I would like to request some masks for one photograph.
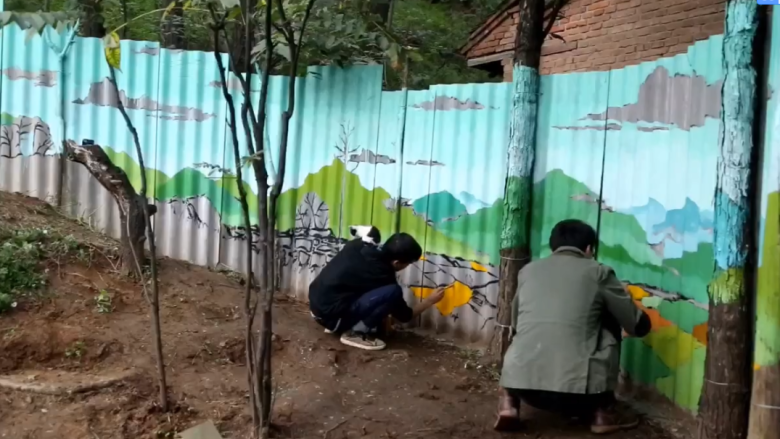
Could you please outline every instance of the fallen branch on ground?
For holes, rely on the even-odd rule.
[[[94,382],[71,385],[62,385],[47,383],[37,383],[19,382],[18,379],[22,377],[18,375],[10,376],[0,376],[0,388],[4,388],[12,390],[23,391],[55,396],[65,396],[78,393],[83,393],[106,388],[128,379],[136,375],[138,371],[129,371],[113,377],[104,378],[96,377],[98,379]]]

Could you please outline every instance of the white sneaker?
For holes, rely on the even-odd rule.
[[[382,340],[368,334],[362,334],[354,332],[349,332],[342,335],[340,339],[342,344],[360,349],[372,351],[376,351],[385,349],[386,345]]]

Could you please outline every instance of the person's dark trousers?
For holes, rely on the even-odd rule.
[[[398,283],[377,288],[366,293],[358,298],[343,315],[337,317],[323,318],[314,315],[315,321],[333,333],[339,334],[352,330],[359,332],[366,333],[379,328],[385,318],[390,315],[402,322],[406,322],[411,319],[411,313],[403,298],[403,292]]]
[[[345,331],[354,330],[358,332],[367,332],[379,328],[385,318],[391,316],[402,321],[406,320],[406,316],[402,315],[405,310],[408,314],[408,308],[403,298],[403,290],[398,284],[394,284],[381,287],[367,292],[352,304],[347,314],[342,320],[339,331]]]
[[[577,394],[535,390],[521,389],[507,389],[509,395],[518,400],[520,400],[537,409],[561,414],[565,416],[574,417],[592,417],[598,409],[609,409],[615,402],[615,396],[613,391],[594,394]]]

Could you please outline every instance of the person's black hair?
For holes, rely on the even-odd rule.
[[[392,235],[385,243],[382,248],[382,252],[387,260],[410,264],[419,260],[422,255],[422,249],[418,242],[409,234],[401,232]]]
[[[580,220],[574,219],[569,219],[558,222],[554,227],[550,235],[549,244],[551,250],[554,251],[561,247],[574,247],[584,252],[590,246],[594,251],[598,241],[596,231],[588,224]]]

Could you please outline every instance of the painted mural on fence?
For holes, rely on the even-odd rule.
[[[780,75],[780,15],[773,13],[772,20],[771,43],[771,55],[768,59],[769,65],[767,92],[766,122],[764,131],[762,180],[761,187],[761,220],[759,238],[759,264],[757,284],[754,368],[752,402],[749,436],[754,436],[754,430],[767,429],[767,423],[772,423],[772,418],[765,415],[765,410],[778,406],[778,397],[774,386],[780,370],[780,134],[780,101],[776,91],[780,85],[778,75]]]
[[[533,254],[549,254],[546,240],[555,222],[565,218],[579,218],[595,226],[600,222],[598,260],[615,268],[639,306],[650,314],[653,324],[652,333],[643,339],[629,338],[623,343],[622,366],[634,382],[652,386],[680,406],[696,412],[703,380],[709,298],[706,290],[713,273],[713,218],[720,107],[722,36],[693,44],[686,54],[603,73],[557,75],[543,78],[535,174]]]
[[[493,319],[497,281],[495,234],[498,226],[503,185],[501,177],[486,185],[471,169],[502,169],[507,94],[491,86],[474,86],[466,93],[460,88],[402,94],[381,92],[381,69],[376,66],[350,69],[316,69],[298,83],[297,117],[293,118],[288,169],[279,203],[278,227],[286,276],[302,299],[309,281],[343,244],[351,224],[372,224],[380,228],[385,239],[399,227],[413,235],[425,247],[425,258],[403,273],[410,299],[425,297],[434,287],[447,286],[447,296],[438,306],[440,323],[454,322],[468,314],[469,325],[483,328]],[[3,80],[2,155],[24,169],[33,160],[56,163],[61,138],[94,140],[129,177],[134,187],[140,188],[140,172],[132,140],[117,108],[121,100],[138,132],[146,161],[149,192],[156,199],[159,214],[155,217],[164,253],[196,261],[211,261],[215,259],[178,251],[177,247],[191,248],[197,240],[221,240],[218,261],[239,270],[242,266],[237,243],[246,238],[238,196],[231,133],[225,122],[228,112],[220,89],[218,69],[213,54],[163,50],[153,43],[122,41],[125,70],[117,73],[119,96],[114,93],[98,40],[77,38],[64,65],[68,82],[60,83],[58,60],[48,44],[59,45],[61,37],[53,33],[24,42],[24,36],[13,26],[3,30]],[[281,111],[286,105],[286,79],[272,78],[269,99],[268,137],[272,146],[266,153],[272,178],[278,165],[278,142]],[[112,202],[104,196],[102,200],[72,200],[81,205],[78,215],[88,215]],[[249,169],[245,169],[253,225],[257,221],[256,185]],[[478,138],[488,142],[479,154],[452,157],[452,148],[465,149]],[[455,122],[481,120],[478,127],[446,132]],[[416,125],[426,133],[415,132],[413,127],[402,148],[399,129]],[[238,109],[243,99],[235,79],[229,81]],[[65,104],[64,123],[56,109],[60,91]],[[179,232],[184,226],[200,236],[194,240]],[[245,151],[242,126],[238,127],[240,150]],[[169,244],[170,234],[183,239]],[[70,165],[72,175],[84,174]],[[433,183],[443,190],[430,192]],[[380,130],[380,119],[389,121]],[[254,91],[260,88],[255,77]]]
[[[532,251],[536,258],[548,254],[547,239],[555,222],[574,216],[600,228],[599,260],[614,267],[638,303],[653,317],[653,331],[648,337],[624,342],[623,367],[634,380],[654,387],[681,406],[696,411],[701,387],[706,346],[707,286],[713,271],[712,229],[721,79],[720,36],[692,45],[687,54],[614,71],[550,76],[542,79],[534,192]],[[414,235],[425,248],[424,258],[402,274],[411,301],[426,296],[435,286],[447,286],[447,298],[423,318],[425,325],[483,342],[493,327],[498,280],[498,252],[512,84],[441,86],[414,92],[381,92],[381,69],[364,67],[347,69],[314,68],[299,84],[278,223],[283,256],[283,284],[303,298],[309,282],[345,241],[350,224],[374,224],[385,238],[398,229]],[[118,75],[119,97],[111,92],[99,40],[77,39],[65,63],[65,83],[56,56],[41,37],[29,40],[13,26],[3,30],[0,154],[0,172],[14,172],[18,179],[31,178],[22,171],[35,160],[54,160],[62,138],[96,140],[138,187],[141,178],[131,139],[115,105],[122,100],[139,133],[159,214],[155,216],[161,250],[168,255],[206,264],[222,263],[237,269],[241,268],[240,244],[246,237],[241,218],[230,129],[225,124],[227,109],[219,87],[217,66],[212,53],[168,51],[146,42],[122,42],[126,69]],[[270,88],[267,160],[272,179],[278,166],[279,120],[286,103],[286,80],[274,77]],[[106,207],[81,194],[79,215]],[[64,124],[57,110],[61,90],[65,103]],[[83,193],[72,176],[65,180],[74,193]],[[232,88],[237,107],[242,103],[240,90]],[[252,175],[243,184],[256,194]]]

